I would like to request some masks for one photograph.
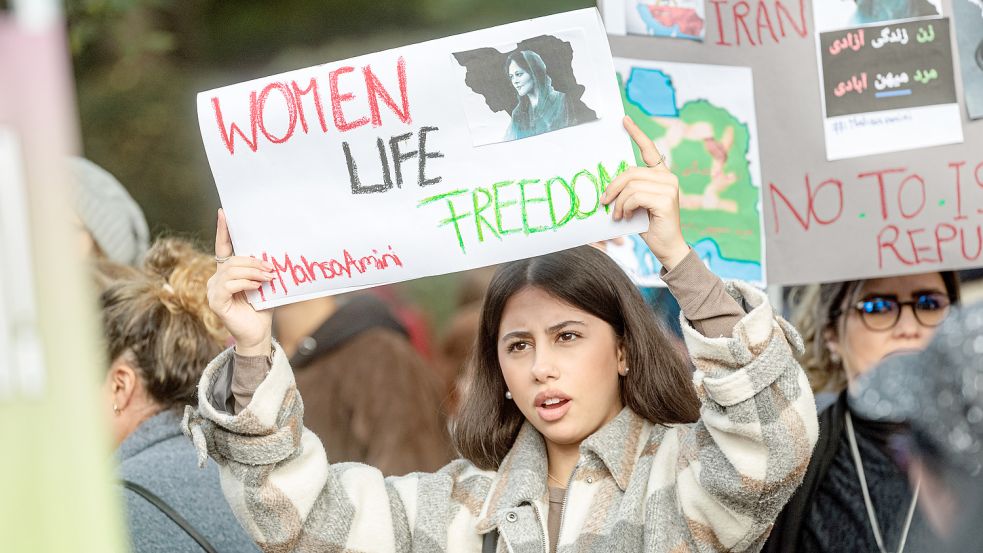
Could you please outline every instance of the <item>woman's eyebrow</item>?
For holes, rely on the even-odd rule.
[[[552,326],[551,326],[546,329],[547,334],[553,334],[559,331],[565,327],[571,325],[576,325],[587,326],[583,321],[571,320],[567,320]]]
[[[863,299],[876,298],[874,297],[880,298],[899,300],[901,296],[898,294],[893,292],[889,293],[872,291],[872,292],[865,293],[862,297]],[[926,288],[912,291],[908,294],[912,298],[916,298],[919,296],[929,294],[941,294],[945,295],[946,291],[936,288]]]
[[[924,289],[916,290],[911,293],[912,297],[915,297],[923,295],[932,294],[939,294],[946,295],[946,291],[936,288],[926,288]]]
[[[551,326],[546,329],[546,334],[555,334],[567,326],[574,325],[587,326],[585,322],[577,320],[567,320]],[[517,338],[528,338],[532,336],[532,332],[525,330],[517,330],[505,334],[501,337],[500,342],[504,342],[510,339]]]
[[[501,337],[500,342],[504,342],[510,339],[515,338],[526,338],[531,337],[531,333],[529,331],[521,330],[516,330],[518,331],[513,331],[506,334]]]
[[[897,300],[900,296],[896,293],[890,292],[879,292],[873,291],[864,293],[861,297],[862,300],[868,300],[866,299],[876,298],[893,299]]]

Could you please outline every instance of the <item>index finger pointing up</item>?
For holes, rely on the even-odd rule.
[[[233,248],[230,235],[228,228],[224,210],[220,208],[217,214],[217,224],[215,242],[215,257],[222,258],[233,255]]]
[[[639,149],[643,160],[646,165],[654,169],[667,172],[670,170],[665,165],[663,156],[654,143],[629,116],[625,116],[624,121],[624,126]]]

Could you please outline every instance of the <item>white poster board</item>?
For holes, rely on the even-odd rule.
[[[959,143],[963,141],[962,120],[957,98],[948,18],[939,18],[943,10],[937,2],[931,3],[910,4],[890,15],[862,12],[855,3],[836,0],[820,0],[814,4],[827,160],[834,160]]]
[[[761,286],[765,285],[765,254],[761,205],[761,163],[758,148],[759,139],[751,68],[635,59],[616,57],[614,61],[623,88],[626,111],[666,156],[666,164],[679,177],[681,221],[684,238],[713,272],[722,278],[743,280]],[[661,265],[639,236],[608,241],[606,251],[622,265],[639,286],[661,286]]]
[[[492,28],[295,71],[199,93],[198,114],[204,145],[227,217],[236,252],[272,261],[278,277],[249,298],[256,307],[268,307],[369,286],[452,272],[543,254],[643,230],[647,219],[640,213],[627,222],[614,223],[598,197],[618,172],[635,161],[622,121],[624,114],[608,43],[596,9],[586,9]]]

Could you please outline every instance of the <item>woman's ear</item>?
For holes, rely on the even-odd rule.
[[[831,360],[835,363],[842,359],[842,355],[840,349],[840,345],[837,334],[833,328],[828,328],[823,331],[823,342],[825,347],[829,352]]]
[[[139,377],[135,369],[130,362],[125,359],[126,355],[121,355],[111,364],[107,378],[109,386],[109,390],[113,398],[114,404],[114,412],[119,413],[129,407],[135,396],[139,381]]]
[[[628,371],[627,362],[627,353],[624,341],[619,339],[619,344],[617,350],[617,358],[618,374],[625,377]]]

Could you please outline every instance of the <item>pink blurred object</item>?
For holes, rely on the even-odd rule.
[[[703,31],[704,21],[693,8],[660,6],[651,5],[648,7],[652,14],[653,18],[665,27],[669,27],[678,26],[679,31],[687,35],[696,36],[701,36]]]

